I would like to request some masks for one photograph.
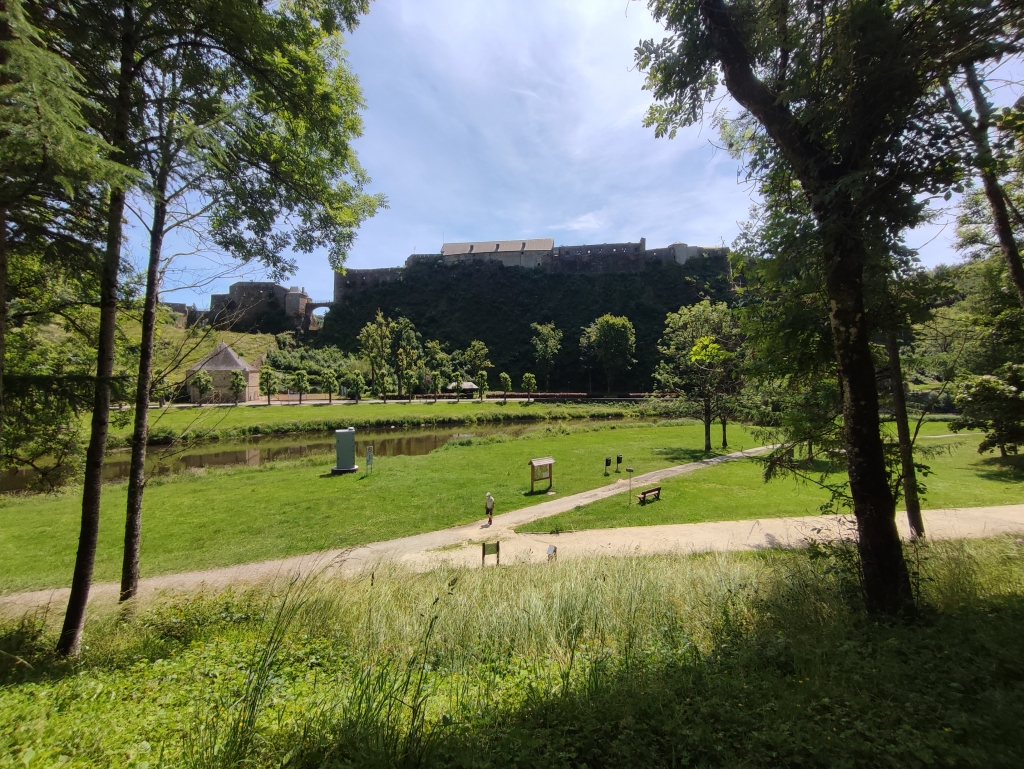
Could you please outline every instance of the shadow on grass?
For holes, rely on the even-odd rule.
[[[548,496],[552,496],[558,491],[552,487],[550,488],[545,487],[544,489],[540,489],[533,491],[524,491],[521,496],[528,498]]]
[[[652,449],[652,453],[669,461],[675,464],[681,464],[695,462],[720,456],[724,453],[720,450],[714,449],[709,453],[705,452],[701,449],[678,447],[663,447]]]
[[[1005,457],[987,457],[981,460],[978,475],[987,480],[1008,483],[1019,483],[1024,482],[1024,455],[1018,454]]]

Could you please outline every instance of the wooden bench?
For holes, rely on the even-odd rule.
[[[641,505],[645,505],[649,499],[660,500],[661,486],[643,491],[637,495],[638,503]]]

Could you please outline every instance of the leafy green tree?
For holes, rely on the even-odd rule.
[[[711,426],[716,414],[725,415],[721,402],[735,394],[738,389],[739,378],[736,362],[736,352],[740,345],[739,331],[732,312],[724,302],[712,303],[707,299],[695,305],[681,308],[678,312],[667,314],[664,333],[658,347],[662,359],[654,376],[664,389],[672,391],[684,391],[691,395],[701,404],[705,433],[705,452],[711,452]],[[723,448],[727,445],[723,417]]]
[[[145,63],[174,49],[200,50],[219,60],[236,81],[236,99],[252,86],[254,98],[235,102],[269,107],[269,118],[242,140],[252,144],[279,145],[280,155],[265,151],[264,178],[301,178],[301,174],[287,174],[289,146],[306,146],[319,137],[322,145],[313,154],[323,161],[329,154],[322,143],[341,141],[333,138],[335,103],[325,104],[324,68],[341,57],[324,55],[331,32],[352,24],[368,5],[362,0],[317,5],[316,9],[239,0],[227,0],[214,6],[187,1],[171,4],[149,0],[117,5],[100,0],[53,1],[40,16],[47,22],[47,30],[62,39],[62,53],[82,75],[86,94],[97,104],[92,127],[107,139],[121,161],[132,164],[136,159],[135,130],[145,88]],[[114,184],[106,199],[107,245],[100,270],[99,323],[96,387],[84,483],[81,534],[68,609],[58,646],[61,656],[78,652],[95,558],[102,484],[102,470],[108,432],[125,206],[129,184]],[[255,203],[241,217],[226,209],[210,221],[218,244],[230,252],[236,249],[229,235],[245,231],[271,249],[281,242],[256,226]],[[332,212],[325,208],[320,216],[301,216],[297,206],[284,209],[302,222],[297,240],[284,236],[301,250],[323,246],[314,233]],[[229,154],[224,181],[249,194],[261,188],[254,180],[232,170]],[[278,225],[282,208],[274,196],[261,197],[264,219]],[[136,550],[138,516],[126,526],[126,549]],[[299,184],[290,185],[291,199],[318,200]],[[334,179],[324,162],[320,178]],[[349,213],[338,211],[342,228]],[[282,137],[270,124],[290,134]],[[255,126],[256,111],[247,113]]]
[[[357,402],[361,399],[366,387],[362,372],[352,369],[345,373],[342,380],[348,392],[348,396]]]
[[[537,388],[537,381],[535,375],[531,373],[524,373],[521,384],[523,391],[526,391],[528,403],[530,401],[532,393],[536,392]]]
[[[482,342],[478,340],[473,340],[469,346],[461,355],[461,369],[466,372],[478,371],[492,368],[493,366],[489,359],[489,351],[487,346]]]
[[[213,384],[212,377],[209,372],[201,370],[195,373],[190,379],[189,384],[194,390],[197,396],[197,405],[200,405],[208,394],[213,390]]]
[[[457,368],[453,373],[453,380],[451,384],[453,384],[457,402],[460,401],[464,383],[466,379],[466,374],[461,368]]]
[[[599,363],[606,373],[608,394],[611,393],[613,378],[617,373],[627,371],[635,361],[632,356],[635,350],[635,330],[628,318],[606,314],[584,329],[580,341],[580,346],[587,356],[591,356]]]
[[[960,158],[942,114],[946,108],[936,84],[969,64],[990,60],[1016,47],[1024,11],[1018,4],[951,0],[938,4],[923,0],[870,1],[828,0],[814,4],[712,0],[652,0],[653,17],[666,25],[669,36],[664,42],[646,41],[636,48],[636,60],[656,101],[646,118],[659,135],[673,135],[679,127],[698,122],[721,81],[740,105],[751,152],[746,157],[750,174],[788,184],[808,202],[823,256],[823,274],[839,381],[843,395],[843,423],[867,607],[873,613],[899,614],[915,610],[909,576],[895,524],[895,498],[891,492],[878,416],[879,401],[864,294],[864,273],[884,255],[874,245],[881,232],[900,232],[922,221],[921,195],[947,190],[959,180]],[[952,38],[966,42],[950,46]]]
[[[510,375],[505,372],[501,372],[499,379],[503,394],[503,403],[507,403],[507,396],[513,385]]]
[[[489,387],[487,371],[482,369],[477,373],[475,383],[478,388],[479,397],[482,403],[485,398]]]
[[[320,374],[319,381],[319,386],[322,392],[328,393],[329,397],[329,405],[333,403],[333,395],[338,387],[338,378],[336,373],[330,369],[326,369]]]
[[[545,382],[545,389],[550,391],[550,372],[556,356],[561,348],[561,343],[563,336],[562,332],[552,323],[542,324],[532,323],[531,327],[535,333],[531,341],[534,348],[534,358]]]
[[[370,388],[375,393],[381,392],[382,379],[387,376],[386,371],[392,352],[394,333],[391,320],[385,317],[382,312],[378,309],[374,320],[366,324],[358,335],[358,340],[360,356],[366,361],[370,369]]]
[[[279,392],[280,384],[280,378],[277,372],[266,363],[260,370],[259,379],[259,386],[261,391],[267,398],[267,406],[271,405],[271,397]]]
[[[247,376],[240,371],[233,371],[229,381],[228,389],[233,394],[235,405],[246,394],[248,386]]]
[[[962,384],[956,397],[956,403],[961,415],[949,425],[955,431],[970,429],[984,430],[986,434],[978,448],[979,454],[998,448],[1001,457],[1006,457],[1007,453],[1015,454],[1024,442],[1024,364],[1006,364],[993,375],[978,377]]]
[[[416,331],[414,325],[406,318],[402,317],[393,322],[393,335],[396,343],[393,358],[394,369],[397,377],[398,391],[398,397],[402,397],[403,385],[408,386],[409,382],[415,380],[417,370],[423,359],[423,352],[420,340],[420,336]],[[409,392],[410,400],[412,394],[410,388]]]
[[[303,395],[310,392],[311,385],[308,374],[305,370],[298,370],[292,374],[291,381],[291,386],[299,395],[299,402],[301,406]]]
[[[46,44],[39,30],[27,18],[21,0],[6,0],[0,7],[0,178],[4,178],[0,190],[0,432],[3,428],[5,347],[8,324],[10,269],[10,258],[24,258],[28,248],[49,264],[92,270],[92,264],[69,264],[72,253],[66,240],[81,238],[83,221],[95,216],[101,203],[102,188],[131,180],[131,170],[109,159],[113,148],[89,129],[85,114],[97,106],[85,95],[82,79],[74,67]]]
[[[427,382],[429,391],[434,397],[435,404],[444,386],[445,379],[439,371],[432,371]]]

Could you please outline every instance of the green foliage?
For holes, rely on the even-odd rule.
[[[358,335],[358,348],[360,357],[367,362],[370,372],[370,378],[369,385],[373,393],[386,392],[386,387],[382,390],[383,380],[389,378],[387,367],[392,355],[393,336],[392,321],[384,316],[380,309],[377,309],[375,318],[363,326]]]
[[[357,370],[351,370],[342,375],[341,383],[347,390],[349,398],[359,401],[366,389],[365,381],[361,372]]]
[[[1008,452],[1015,454],[1024,441],[1024,365],[1007,364],[999,369],[995,375],[982,376],[962,384],[956,396],[956,404],[962,415],[951,423],[949,427],[955,431],[965,429],[978,429],[987,432],[977,451],[981,453],[998,448],[1002,457]]]
[[[198,395],[197,402],[201,403],[205,396],[213,390],[213,382],[212,377],[209,372],[201,370],[194,373],[188,381],[188,386],[194,389]]]
[[[478,388],[480,400],[483,401],[486,396],[489,387],[488,378],[488,372],[484,369],[478,370],[478,372],[474,381]]]
[[[329,402],[333,397],[337,390],[338,386],[338,378],[334,371],[328,369],[321,373],[318,380],[319,387],[321,392],[325,392],[330,395]]]
[[[613,378],[616,374],[627,371],[636,362],[632,356],[635,351],[636,338],[634,327],[628,318],[605,314],[584,328],[580,340],[580,348],[585,360],[592,360],[602,367],[606,373],[608,393],[612,388]]]
[[[261,393],[267,397],[269,406],[271,396],[276,395],[280,387],[280,375],[270,366],[268,361],[261,369],[259,376],[259,385]]]
[[[916,551],[927,621],[910,624],[871,623],[848,589],[856,574],[846,544],[791,551],[568,560],[557,563],[417,574],[379,567],[373,579],[325,579],[296,595],[238,591],[158,598],[127,617],[99,611],[87,627],[88,647],[74,666],[51,657],[52,629],[35,617],[0,623],[0,648],[28,664],[0,655],[0,748],[13,765],[66,762],[89,769],[109,766],[113,755],[130,764],[186,765],[188,746],[215,744],[252,767],[411,766],[502,766],[514,755],[519,767],[587,766],[897,766],[920,769],[938,764],[1013,767],[1024,748],[1018,724],[1024,713],[1017,639],[1024,630],[1022,553],[1012,536],[981,541],[927,542]],[[231,736],[249,736],[250,751],[233,751]]]
[[[459,354],[457,364],[460,369],[467,372],[478,371],[482,371],[494,367],[489,358],[489,350],[487,346],[479,340],[473,340],[467,348]]]
[[[512,390],[513,384],[511,376],[505,372],[501,372],[499,375],[500,386],[507,399],[507,393]]]
[[[545,388],[550,390],[550,372],[561,346],[563,335],[561,331],[552,323],[541,324],[532,322],[531,327],[535,333],[531,341],[534,348],[534,359],[545,381]]]
[[[712,304],[708,299],[689,307],[683,307],[666,317],[665,331],[658,349],[663,357],[655,376],[665,390],[674,391],[688,390],[702,401],[710,403],[714,397],[732,388],[730,365],[734,360],[740,344],[739,330],[732,313],[725,303]]]
[[[57,327],[26,324],[11,329],[6,338],[7,364],[4,379],[3,439],[0,457],[4,470],[33,469],[36,473],[33,487],[45,490],[53,489],[73,480],[80,471],[84,457],[83,424],[80,414],[88,408],[93,390],[90,370],[94,363],[94,354],[77,334],[67,333]]]
[[[300,394],[300,404],[303,395],[309,393],[311,389],[311,385],[308,373],[301,369],[294,372],[291,377],[290,383],[291,389]]]
[[[229,382],[228,388],[233,396],[236,403],[246,394],[248,383],[247,376],[240,371],[234,371],[231,375]]]
[[[403,279],[348,292],[342,305],[333,307],[313,344],[336,345],[346,353],[358,349],[358,330],[373,319],[378,308],[389,307],[411,321],[425,340],[438,340],[439,352],[449,356],[453,350],[463,350],[476,338],[489,348],[489,360],[498,371],[505,370],[518,382],[527,370],[534,370],[533,323],[552,324],[558,329],[580,329],[605,312],[628,317],[635,327],[637,365],[620,376],[620,387],[634,391],[651,389],[651,375],[658,361],[657,345],[667,313],[708,296],[717,301],[729,298],[729,268],[725,258],[691,257],[684,265],[651,262],[642,272],[607,274],[555,274],[485,263],[412,265],[404,270]],[[551,387],[565,391],[586,391],[588,374],[581,366],[577,337],[564,339],[548,373]],[[424,341],[427,370],[441,372],[447,386],[453,380],[450,358],[442,360],[430,353],[431,341]],[[474,372],[480,368],[467,366],[463,371]]]
[[[394,323],[395,348],[393,358],[399,398],[404,386],[410,396],[419,376],[423,363],[423,352],[420,337],[412,323],[406,318],[399,318]]]
[[[7,0],[0,11],[0,161],[5,182],[0,202],[5,214],[4,229],[8,226],[7,215],[18,225],[28,224],[21,217],[63,217],[72,212],[59,210],[80,188],[94,184],[121,183],[133,178],[131,170],[107,159],[112,148],[89,129],[83,114],[96,106],[85,96],[82,77],[66,60],[49,48],[40,33],[26,17],[21,0]]]
[[[523,391],[526,392],[528,397],[532,393],[537,391],[537,381],[534,374],[528,372],[523,374],[521,386]]]

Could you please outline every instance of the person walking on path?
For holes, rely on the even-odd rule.
[[[492,525],[493,521],[493,513],[495,501],[490,492],[487,492],[485,499],[485,510],[487,518],[488,526]]]

